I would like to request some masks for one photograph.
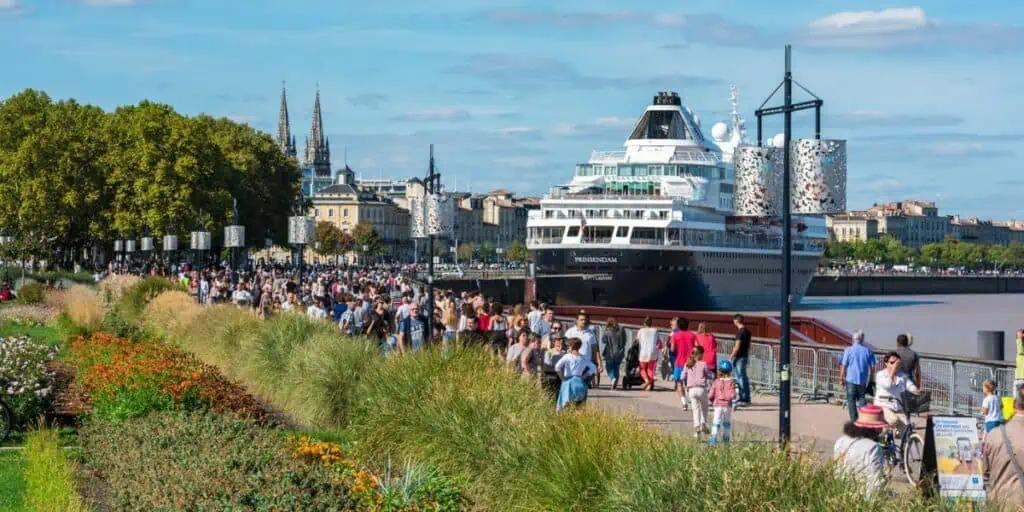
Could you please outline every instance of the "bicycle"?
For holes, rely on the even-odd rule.
[[[3,399],[3,393],[0,391],[0,443],[3,443],[7,438],[13,428],[14,418],[13,412]],[[0,389],[5,389],[7,385],[6,381],[0,380]]]
[[[897,403],[905,417],[905,425],[900,433],[898,443],[893,428],[886,429],[883,440],[881,442],[883,453],[890,473],[895,466],[903,470],[908,482],[913,486],[917,486],[921,479],[921,472],[924,449],[924,441],[921,435],[915,432],[915,427],[911,420],[911,414],[915,412],[924,412],[930,400],[929,395],[922,395],[915,407],[909,407],[911,400],[905,392],[903,399],[891,396],[889,400]]]

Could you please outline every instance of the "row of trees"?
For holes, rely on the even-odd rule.
[[[934,267],[965,267],[974,268],[985,267],[1024,268],[1024,247],[1019,244],[1000,246],[967,243],[948,238],[942,242],[924,245],[919,252],[905,246],[898,240],[886,234],[879,238],[865,241],[830,242],[826,251],[826,257],[835,260],[852,260],[875,263],[896,264],[915,264]]]
[[[199,226],[219,237],[223,226],[231,223],[232,200],[237,199],[241,223],[247,227],[248,246],[259,245],[268,237],[280,244],[287,242],[287,216],[294,208],[301,176],[297,164],[284,156],[270,136],[230,120],[202,115],[191,118],[177,113],[170,106],[146,101],[109,112],[70,100],[55,102],[43,92],[27,90],[0,102],[0,233],[16,238],[3,249],[11,255],[50,258],[101,245],[122,237],[140,237],[145,229],[156,238],[165,234],[184,236]]]

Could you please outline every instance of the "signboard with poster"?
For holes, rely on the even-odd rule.
[[[971,417],[930,416],[927,422],[924,457],[922,471],[924,475],[935,474],[933,483],[937,484],[941,497],[951,500],[985,501],[986,495],[984,484],[982,450],[978,432],[976,419]]]

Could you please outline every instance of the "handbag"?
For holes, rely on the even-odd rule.
[[[1018,482],[1021,487],[1022,491],[1024,491],[1024,472],[1015,457],[1015,451],[1011,442],[1006,432],[1005,424],[999,427],[1000,432],[1007,449],[1010,459],[1018,478]]]

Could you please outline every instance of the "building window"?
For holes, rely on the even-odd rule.
[[[328,217],[333,217],[333,209],[331,208],[332,209],[328,209]]]
[[[344,209],[343,212],[343,217],[346,217],[346,219],[349,215],[349,211],[348,209]]]

